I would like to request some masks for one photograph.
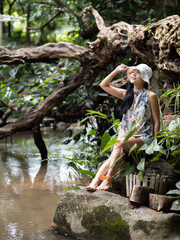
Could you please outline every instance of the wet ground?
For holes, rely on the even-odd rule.
[[[73,169],[67,167],[68,160],[67,160],[62,156],[71,157],[74,146],[72,143],[72,149],[69,151],[69,145],[64,145],[58,141],[59,138],[54,137],[54,133],[49,133],[45,135],[45,139],[51,159],[46,166],[46,164],[41,165],[40,155],[33,142],[33,139],[30,133],[25,133],[23,134],[16,134],[10,139],[0,141],[0,240],[53,240],[67,240],[72,238],[63,235],[55,234],[49,231],[52,223],[54,214],[59,200],[66,190],[63,188],[75,185],[82,185]]]

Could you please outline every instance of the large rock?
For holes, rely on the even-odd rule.
[[[69,235],[70,236],[83,239],[100,240],[100,239],[107,240],[140,240],[138,239],[147,240],[165,240],[163,239],[171,240],[180,240],[180,215],[173,213],[163,214],[146,207],[132,208],[128,199],[117,194],[103,191],[90,192],[83,190],[69,191],[63,196],[61,198],[54,216],[52,228],[60,233]]]

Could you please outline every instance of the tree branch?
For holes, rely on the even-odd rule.
[[[102,31],[106,30],[106,26],[104,21],[103,19],[97,11],[98,10],[96,10],[91,6],[87,7],[86,7],[83,12],[83,14],[87,14],[89,12],[93,15],[96,21],[96,24],[99,30]]]
[[[0,46],[0,65],[3,64],[11,65],[12,64],[20,64],[36,62],[43,62],[50,63],[58,61],[61,58],[69,58],[76,59],[80,61],[83,61],[83,56],[82,56],[87,50],[87,49],[81,46],[75,45],[71,43],[64,42],[61,42],[57,43],[49,43],[33,48],[22,48],[18,50],[14,50],[12,51]]]
[[[65,12],[69,12],[73,14],[74,16],[78,18],[79,17],[81,17],[81,15],[79,15],[79,14],[75,12],[71,9],[67,7],[59,0],[54,0],[58,6],[59,7],[63,8],[65,11]]]
[[[57,7],[59,6],[57,4],[53,2],[41,1],[34,1],[37,3],[41,4],[45,4]]]
[[[20,118],[14,123],[9,124],[1,128],[0,129],[0,139],[11,135],[15,133],[16,132],[27,130],[31,130],[34,126],[38,125],[42,120],[51,110],[54,107],[67,96],[71,93],[75,91],[78,87],[85,83],[89,78],[94,79],[96,78],[97,74],[97,72],[90,72],[86,70],[81,69],[80,72],[76,73],[73,75],[69,77],[62,83],[57,87],[53,93],[49,95],[43,103],[24,115]]]
[[[69,12],[73,14],[74,16],[78,18],[79,17],[81,17],[81,15],[75,12],[69,8],[65,6],[62,2],[58,1],[56,2],[55,0],[56,3],[44,1],[36,1],[36,3],[45,4],[54,6],[58,8],[63,8],[65,12]]]
[[[64,12],[60,11],[59,11],[51,17],[48,21],[41,26],[39,27],[27,27],[27,29],[32,30],[41,30],[45,27],[53,20],[59,15]]]

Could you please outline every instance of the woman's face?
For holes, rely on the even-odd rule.
[[[145,82],[141,77],[141,72],[137,69],[130,69],[127,71],[127,75],[130,82],[135,85],[141,85],[143,86]]]

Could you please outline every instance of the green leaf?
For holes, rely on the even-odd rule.
[[[180,149],[177,150],[172,153],[173,157],[174,156],[180,153]]]
[[[138,150],[142,151],[147,149],[148,145],[147,144],[143,144]]]
[[[162,146],[157,143],[157,139],[154,139],[152,143],[148,146],[147,147],[146,152],[148,155],[152,154],[157,151],[162,153],[163,154],[167,155],[166,154],[166,151],[165,150]]]
[[[73,188],[67,187],[69,188],[64,188],[64,189],[69,191],[72,190],[77,190],[81,189],[81,187],[75,186],[71,187]]]
[[[116,161],[108,168],[110,169],[115,166],[115,165],[125,154],[124,152],[120,157],[116,159]]]
[[[154,139],[152,143],[149,145],[147,147],[145,151],[148,155],[152,154],[153,153],[155,149],[155,145],[157,144],[157,139]]]
[[[117,137],[115,137],[113,138],[109,141],[107,143],[105,147],[104,148],[100,153],[101,154],[106,151],[110,148],[116,143],[120,140],[117,140]]]
[[[109,132],[105,131],[107,132],[104,132],[104,133],[101,140],[101,149],[102,151],[108,142],[109,140],[110,142],[110,137],[111,139]]]
[[[138,179],[141,181],[143,181],[144,171],[140,171],[138,174]]]
[[[90,115],[95,115],[103,118],[108,119],[107,116],[108,115],[103,114],[103,113],[92,110],[87,110],[88,113],[85,115],[92,114]]]
[[[176,186],[179,190],[180,189],[180,181],[176,183]]]
[[[177,127],[179,123],[178,124],[178,119],[176,120],[172,120],[168,126],[169,131],[175,130]]]
[[[172,151],[176,150],[179,146],[180,148],[180,145],[178,144],[174,144],[170,147],[171,151]],[[172,142],[172,139],[171,140]]]
[[[138,132],[138,129],[136,128],[132,128],[134,129],[130,129],[125,136],[124,141],[125,142],[126,141],[131,137]]]
[[[72,188],[64,188],[64,190],[70,191],[71,190],[75,190]]]
[[[161,146],[157,145],[155,148],[155,151],[158,151],[165,155],[166,155],[166,150]]]
[[[174,201],[172,205],[170,210],[180,211],[180,200],[175,200],[177,201]]]
[[[94,178],[95,176],[95,174],[90,171],[86,170],[78,170],[78,172],[85,175],[89,175]]]
[[[131,166],[129,162],[128,161],[122,168],[120,172],[120,176],[125,176],[132,173],[134,170],[134,166]]]
[[[166,193],[167,194],[173,194],[180,195],[180,189],[173,189],[175,190],[171,190]]]
[[[156,155],[152,160],[151,158],[150,162],[158,161],[160,157],[162,154],[160,151],[157,155],[156,153]]]
[[[95,129],[91,129],[89,133],[91,136],[97,135],[96,134],[96,130]]]
[[[137,164],[137,169],[141,171],[143,171],[145,168],[145,158],[142,158],[138,165]]]
[[[131,148],[129,151],[129,155],[128,153],[129,156],[133,151],[137,149],[138,146],[136,142]]]

